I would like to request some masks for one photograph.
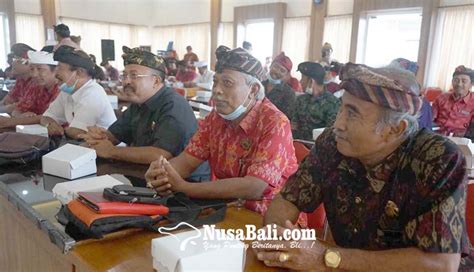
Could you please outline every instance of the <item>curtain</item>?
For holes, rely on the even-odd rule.
[[[45,44],[45,31],[43,19],[41,15],[33,15],[27,14],[15,13],[16,33],[16,41],[19,43],[24,43],[28,45],[37,50],[40,50]]]
[[[474,67],[474,5],[471,6],[440,8],[438,15],[433,45],[429,65],[427,68],[427,75],[425,85],[427,87],[438,87],[448,91],[451,86],[452,75],[456,67],[463,64],[467,67]]]
[[[173,26],[155,27],[153,31],[153,40],[152,45],[154,51],[159,50],[166,50],[169,41],[174,41],[173,45],[180,59],[186,54],[186,46],[191,45],[194,53],[198,56],[200,60],[210,61],[210,23],[201,23],[199,24],[181,25]]]
[[[69,26],[72,35],[80,35],[82,39],[81,44],[82,49],[89,54],[95,55],[99,65],[102,59],[101,54],[101,39],[114,39],[115,59],[111,64],[121,70],[123,69],[123,62],[121,57],[122,53],[122,46],[135,47],[142,45],[151,45],[152,42],[150,32],[147,26],[135,26],[123,24],[118,24],[92,21],[68,18],[61,18],[61,22]]]
[[[308,53],[309,53],[310,19],[309,17],[302,17],[300,18],[285,18],[283,26],[282,47],[282,51],[292,60],[293,64],[293,68],[292,72],[293,76],[300,77],[300,74],[295,72],[299,63],[309,60]]]
[[[224,45],[230,48],[234,48],[233,41],[234,36],[233,38],[234,33],[233,28],[233,22],[223,22],[219,25],[218,34],[218,46],[220,45]]]
[[[352,15],[345,15],[343,16],[336,16],[326,17],[325,20],[323,42],[327,42],[331,44],[333,49],[332,58],[340,62],[345,63],[349,61],[351,39],[352,23]]]

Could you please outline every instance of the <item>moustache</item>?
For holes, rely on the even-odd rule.
[[[128,84],[124,86],[123,89],[124,92],[135,92],[135,88],[129,84]]]

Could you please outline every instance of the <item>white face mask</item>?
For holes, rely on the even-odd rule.
[[[248,97],[250,93],[251,89],[250,89],[244,101],[232,112],[228,114],[224,114],[218,113],[223,119],[231,121],[238,119],[239,117],[247,111],[248,107],[249,104],[250,106],[251,99],[249,102],[247,105],[248,106],[243,106]]]
[[[313,93],[312,87],[308,86],[305,90],[305,93],[310,94],[312,95]]]

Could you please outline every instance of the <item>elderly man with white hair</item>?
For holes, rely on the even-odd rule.
[[[258,250],[258,258],[270,266],[277,266],[298,270],[318,270],[335,269],[361,271],[457,271],[462,257],[470,255],[470,246],[465,223],[467,177],[466,161],[460,149],[451,141],[426,129],[418,129],[417,115],[421,107],[422,101],[419,95],[419,86],[413,74],[396,68],[375,68],[349,63],[343,69],[341,75],[341,87],[345,89],[340,110],[333,126],[320,135],[310,153],[271,204],[265,218],[265,224],[274,223],[292,230],[292,223],[301,211],[311,212],[323,203],[335,245],[317,241],[302,241],[299,247],[289,247],[293,241],[268,241],[284,245],[277,250]]]
[[[289,120],[265,96],[261,81],[264,76],[263,68],[260,62],[242,48],[230,49],[222,45],[216,51],[217,61],[211,98],[216,109],[208,115],[182,154],[169,161],[161,159],[152,163],[146,174],[147,183],[162,194],[180,191],[194,198],[239,199],[246,199],[245,207],[262,214],[266,212],[267,206],[289,177],[296,171],[297,165]],[[189,183],[184,180],[196,167],[206,160],[210,163],[211,169],[218,180],[214,182],[200,183]]]

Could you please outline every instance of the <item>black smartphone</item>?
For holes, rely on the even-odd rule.
[[[154,190],[149,188],[141,187],[135,187],[128,185],[117,185],[112,187],[112,188],[116,193],[124,195],[137,196],[150,197],[154,197],[158,193]]]

